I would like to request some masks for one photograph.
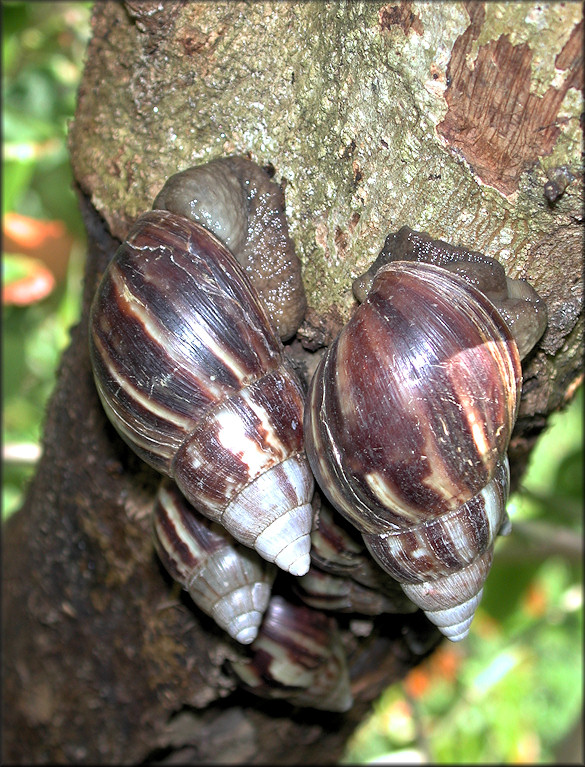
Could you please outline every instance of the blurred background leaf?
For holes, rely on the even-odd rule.
[[[536,763],[567,762],[578,752],[582,704],[582,417],[582,388],[567,410],[554,416],[533,455],[521,491],[510,500],[509,509],[513,524],[512,536],[497,543],[495,562],[468,639],[457,645],[444,642],[434,655],[382,695],[371,718],[361,726],[348,746],[344,763]],[[6,2],[2,4],[4,157],[3,172],[3,379],[4,439],[3,518],[18,509],[40,453],[43,418],[60,357],[69,340],[69,329],[79,316],[85,237],[73,188],[66,142],[68,120],[72,119],[90,28],[91,3]]]
[[[3,519],[21,505],[24,491],[40,454],[40,442],[46,402],[53,388],[58,362],[69,337],[69,329],[79,316],[85,235],[73,188],[66,141],[68,122],[73,116],[77,89],[81,77],[84,53],[89,39],[91,3],[3,2],[2,7],[3,63],[3,344]]]

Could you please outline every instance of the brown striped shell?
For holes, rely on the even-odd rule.
[[[262,697],[283,698],[297,705],[332,711],[344,712],[351,708],[353,701],[345,652],[335,619],[311,608],[293,604],[279,596],[273,596],[256,640],[251,644],[249,658],[231,662],[232,668],[248,689]]]
[[[307,452],[315,476],[332,505],[361,531],[368,549],[381,566],[401,583],[406,594],[454,641],[466,636],[491,560],[495,534],[509,527],[505,507],[508,490],[507,449],[518,408],[521,383],[521,369],[517,346],[506,323],[485,295],[458,275],[431,264],[395,262],[379,269],[368,296],[324,356],[311,384],[305,418]]]
[[[340,576],[325,572],[312,565],[306,574],[295,580],[295,591],[305,604],[316,609],[360,614],[373,616],[385,613],[408,613],[417,609],[396,584],[398,594],[392,597],[383,591],[370,588],[349,577]]]
[[[175,480],[180,490],[199,512],[223,525],[239,542],[256,549],[261,556],[296,575],[304,574],[309,566],[313,479],[304,453],[303,436],[304,390],[283,354],[283,347],[255,290],[230,252],[213,234],[187,218],[160,209],[141,215],[108,266],[92,303],[90,349],[96,385],[105,411],[122,437],[145,462]]]
[[[527,355],[542,335],[547,325],[547,309],[545,303],[527,281],[507,277],[504,269],[498,261],[479,252],[433,238],[426,232],[417,232],[404,225],[400,230],[387,236],[383,247],[377,258],[366,272],[355,280],[352,287],[356,299],[361,302],[366,298],[376,274],[382,266],[397,261],[424,262],[440,266],[463,277],[467,283],[479,288],[494,305],[512,333],[521,359]]]
[[[244,644],[249,644],[255,639],[270,597],[276,570],[249,548],[237,544],[224,528],[202,516],[187,501],[172,481],[164,478],[159,486],[153,517],[154,540],[158,555],[169,574],[184,587],[199,608],[214,619],[231,637]]]

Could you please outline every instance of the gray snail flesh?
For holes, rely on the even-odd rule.
[[[301,273],[301,266],[288,231],[283,192],[256,163],[238,155],[214,160],[176,173],[168,179],[154,201],[153,208],[168,210],[198,223],[217,236],[234,256],[250,280],[264,304],[280,338],[284,341],[292,337],[303,320],[307,305]]]
[[[201,513],[224,526],[240,543],[255,548],[263,558],[298,576],[308,571],[312,514],[310,502],[314,482],[304,453],[303,434],[304,390],[286,358],[263,303],[233,255],[211,232],[189,218],[164,210],[152,210],[139,218],[108,266],[93,301],[90,320],[90,351],[96,385],[105,411],[120,435],[143,460],[175,481],[185,497]]]
[[[311,383],[305,414],[306,450],[317,482],[334,507],[360,530],[367,548],[379,565],[401,584],[404,591],[453,642],[466,636],[491,565],[495,535],[509,533],[510,525],[505,509],[509,483],[507,449],[519,406],[521,371],[517,337],[524,352],[532,347],[544,329],[545,308],[532,289],[511,290],[526,295],[524,307],[510,293],[509,284],[498,263],[495,276],[486,257],[465,263],[448,248],[445,259],[450,269],[423,262],[425,248],[416,247],[429,236],[406,230],[415,251],[412,261],[391,261],[377,270],[366,298],[324,356]],[[513,300],[512,320],[508,323],[484,291],[485,285],[506,306]]]

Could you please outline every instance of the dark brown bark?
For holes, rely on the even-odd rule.
[[[158,477],[129,452],[107,421],[95,392],[87,349],[87,312],[98,278],[117,243],[106,227],[120,236],[135,213],[113,196],[103,203],[98,181],[83,174],[77,161],[80,198],[90,240],[82,314],[61,365],[57,387],[47,412],[43,455],[23,509],[8,522],[3,533],[4,589],[4,761],[16,763],[135,763],[167,757],[197,763],[333,763],[340,757],[347,739],[383,688],[402,677],[437,645],[438,633],[420,614],[375,618],[368,638],[355,637],[348,618],[339,618],[350,664],[355,706],[345,715],[296,708],[283,701],[265,701],[241,690],[227,663],[240,652],[163,574],[150,543],[150,513]],[[155,181],[145,171],[162,137],[150,137],[146,112],[152,113],[152,94],[165,87],[156,53],[172,43],[177,28],[177,44],[207,86],[224,38],[241,18],[240,4],[196,4],[191,11],[177,4],[105,4],[96,10],[94,34],[81,96],[75,152],[85,125],[101,123],[100,109],[87,99],[112,62],[126,72],[135,103],[141,104],[132,126],[129,112],[116,112],[122,134],[118,140],[93,135],[95,173],[99,175],[99,162],[109,163],[114,181],[123,179],[131,199],[136,172],[141,195],[147,200]],[[526,366],[523,405],[510,450],[514,481],[518,481],[534,441],[545,425],[548,414],[570,398],[579,376],[580,250],[582,233],[572,201],[558,219],[541,227],[531,245],[528,263],[552,313],[548,332]],[[320,345],[344,319],[347,300],[319,302],[315,292],[301,337],[308,349]],[[405,2],[397,13],[387,5],[380,22],[381,35],[395,27],[405,35],[423,35],[424,26]],[[349,249],[359,215],[335,236],[335,248]],[[122,32],[141,47],[124,57],[116,47]],[[210,31],[203,16],[217,5],[221,23]],[[137,126],[137,145],[128,153],[125,141]],[[327,239],[320,240],[319,222],[312,221],[315,239],[327,251]],[[147,159],[142,167],[135,161],[142,141]],[[377,18],[378,3],[359,11]],[[312,250],[304,248],[305,268],[318,269],[307,260]],[[286,592],[290,585],[281,577],[276,588]],[[324,6],[331,20],[336,17],[335,7]],[[283,19],[291,12],[291,5],[282,3]],[[117,150],[124,158],[123,170],[118,165]],[[559,243],[566,258],[558,263]]]

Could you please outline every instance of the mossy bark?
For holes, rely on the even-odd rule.
[[[64,358],[46,422],[43,457],[23,508],[4,529],[5,762],[134,763],[178,752],[184,762],[333,763],[375,696],[433,649],[438,635],[420,615],[375,619],[369,637],[358,639],[344,623],[356,705],[346,716],[300,709],[244,695],[225,663],[238,650],[164,580],[149,540],[150,514],[157,478],[129,453],[105,419],[93,385],[87,351],[88,304],[107,260],[138,214],[149,207],[165,179],[177,170],[226,154],[243,154],[272,169],[283,186],[291,229],[303,265],[310,310],[291,349],[314,349],[331,341],[354,307],[350,283],[376,255],[388,232],[405,225],[498,258],[512,277],[528,277],[548,304],[549,328],[524,367],[524,394],[510,452],[515,482],[549,413],[568,402],[580,380],[582,309],[581,250],[583,245],[580,142],[582,21],[580,4],[355,2],[161,3],[96,3],[91,41],[71,137],[71,156],[90,239],[83,313]],[[549,178],[560,179],[560,193],[551,202],[543,192]]]

